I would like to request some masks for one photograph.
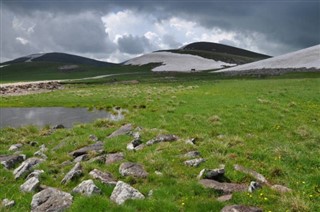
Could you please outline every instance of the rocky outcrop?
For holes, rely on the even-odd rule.
[[[255,171],[236,164],[235,166],[234,164],[234,169],[238,171],[242,172],[246,174],[248,174],[255,178],[258,181],[264,184],[270,185],[270,184],[265,177],[261,174]]]
[[[5,168],[9,169],[15,167],[16,164],[23,162],[26,158],[26,156],[22,154],[18,155],[1,155],[0,158],[1,163]]]
[[[223,177],[225,172],[225,167],[224,165],[220,165],[220,168],[214,169],[202,169],[197,177],[199,179],[208,179],[217,180]]]
[[[44,173],[44,171],[42,170],[35,170],[27,176],[26,179],[27,180],[33,177],[39,178],[42,173]]]
[[[17,168],[13,171],[13,173],[15,177],[16,180],[24,175],[29,174],[27,173],[31,172],[32,168],[38,164],[44,161],[43,159],[32,157],[34,158],[30,158],[25,161]]]
[[[116,185],[117,182],[116,181],[111,174],[107,172],[103,172],[99,170],[95,169],[91,171],[90,172],[89,174],[92,178],[100,180],[103,183],[109,185]]]
[[[14,206],[15,205],[15,201],[14,200],[4,199],[2,201],[2,206],[6,208],[9,208]]]
[[[9,147],[9,151],[16,151],[20,149],[23,145],[20,143],[16,144],[14,144]]]
[[[84,194],[82,195],[90,196],[94,194],[100,194],[101,192],[101,190],[96,186],[92,180],[87,180],[82,182],[72,190],[72,192],[77,193]]]
[[[119,205],[123,204],[126,200],[131,199],[143,199],[145,198],[143,194],[141,193],[136,189],[125,183],[121,181],[118,181],[110,197],[110,199]]]
[[[185,154],[184,153],[184,157],[189,158],[193,158],[200,157],[200,155],[201,155],[199,151],[191,151],[189,152]]]
[[[119,168],[119,173],[123,176],[131,176],[141,178],[145,178],[149,175],[148,174],[144,169],[142,165],[134,163],[128,162],[124,162],[126,163],[122,163]]]
[[[78,162],[65,176],[61,182],[61,184],[66,184],[73,179],[80,176],[83,173],[81,164]]]
[[[132,129],[132,124],[127,124],[121,127],[117,130],[113,132],[113,133],[108,136],[108,138],[112,138],[115,137],[129,133]]]
[[[30,93],[38,92],[43,91],[48,91],[52,90],[61,89],[62,87],[62,85],[60,83],[52,81],[53,82],[49,82],[31,83],[24,83],[12,85],[6,85],[0,86],[0,95],[16,95]]]
[[[33,196],[31,204],[31,212],[55,211],[63,211],[70,207],[73,201],[73,197],[68,193],[59,190],[54,188],[47,188]]]

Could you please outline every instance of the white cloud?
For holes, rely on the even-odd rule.
[[[23,45],[25,45],[29,43],[30,42],[26,39],[21,37],[16,37],[16,40]]]

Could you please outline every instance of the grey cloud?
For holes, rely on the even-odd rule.
[[[164,43],[170,47],[171,48],[177,48],[183,45],[181,43],[176,41],[174,37],[170,35],[164,35],[162,39]]]
[[[126,53],[131,54],[139,54],[145,52],[145,50],[149,50],[152,49],[152,46],[149,41],[146,37],[142,36],[125,35],[125,36],[120,37],[117,42],[119,47],[119,50]]]

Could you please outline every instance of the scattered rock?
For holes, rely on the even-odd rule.
[[[85,154],[81,155],[77,157],[72,161],[75,162],[77,163],[78,162],[84,161],[89,159],[89,158],[88,154]]]
[[[192,139],[188,139],[184,142],[187,144],[194,145],[196,144],[196,138],[190,138]]]
[[[272,189],[281,193],[291,192],[293,190],[282,185],[274,185],[270,187],[272,188],[270,189]]]
[[[184,162],[185,165],[193,167],[198,167],[201,163],[205,162],[205,159],[201,158],[197,158],[197,159],[188,160]]]
[[[226,194],[228,195],[224,195],[217,198],[217,201],[222,202],[228,201],[232,199],[232,194]]]
[[[31,212],[53,211],[64,211],[71,206],[73,199],[72,195],[68,193],[58,190],[54,188],[47,188],[33,196],[31,204]]]
[[[32,141],[28,144],[32,146],[37,146],[38,144],[38,142],[36,141]]]
[[[42,158],[45,159],[49,158],[43,153],[44,152],[40,150],[36,152],[35,151],[34,156],[37,156]]]
[[[137,148],[142,144],[141,140],[137,139],[138,140],[134,140],[127,145],[127,150],[136,150],[136,148]]]
[[[183,155],[185,156],[183,157],[192,158],[200,157],[200,152],[196,151],[191,151],[189,152]]]
[[[135,141],[136,140],[140,140],[141,138],[140,132],[133,132],[132,135]],[[137,128],[136,127],[136,129],[137,129]]]
[[[57,129],[63,129],[66,127],[64,125],[60,124],[56,125],[51,128],[56,130]]]
[[[117,152],[119,153],[115,153],[107,154],[106,156],[105,163],[108,164],[116,163],[116,162],[124,160],[124,154],[121,152]]]
[[[26,179],[27,180],[33,177],[35,177],[39,179],[40,175],[45,172],[42,170],[35,170],[27,176]]]
[[[63,167],[73,164],[72,161],[68,160],[69,161],[65,161],[60,164],[61,167]]]
[[[22,147],[23,145],[19,143],[18,144],[14,144],[9,147],[9,151],[16,151]]]
[[[20,186],[20,190],[24,192],[32,192],[34,191],[39,187],[40,183],[39,179],[36,177],[30,177],[32,178],[28,179],[25,183]]]
[[[240,205],[233,205],[229,206],[225,206],[221,211],[222,212],[262,212],[262,209],[255,207]]]
[[[12,207],[15,205],[15,201],[14,200],[4,199],[2,201],[2,205],[7,208]]]
[[[221,165],[220,168],[211,170],[209,169],[202,169],[197,177],[199,179],[208,179],[217,180],[222,177],[223,177],[225,172],[224,165]]]
[[[98,138],[94,135],[89,135],[89,139],[95,142],[99,141],[98,140]]]
[[[83,147],[70,153],[69,154],[74,157],[77,157],[84,154],[88,154],[87,153],[92,151],[98,153],[102,152],[104,148],[104,146],[103,142],[99,141],[100,142],[97,142],[91,145]]]
[[[101,182],[106,184],[109,185],[116,185],[117,182],[116,181],[111,174],[107,172],[103,172],[99,170],[95,169],[93,170],[88,174],[92,177],[92,178],[100,180]]]
[[[100,155],[93,158],[88,161],[91,162],[105,163],[106,158],[106,154],[102,154],[104,155]]]
[[[238,171],[242,172],[246,174],[248,174],[255,178],[258,181],[265,184],[270,185],[270,184],[264,176],[259,173],[255,171],[236,164],[235,166],[234,164],[234,169]]]
[[[201,181],[200,179],[200,184],[207,188],[211,188],[218,191],[222,192],[225,194],[230,194],[234,192],[247,191],[247,185],[243,184],[229,183],[221,183],[217,181],[213,180],[206,179],[202,179]]]
[[[131,124],[127,124],[121,127],[117,130],[113,132],[113,133],[108,136],[108,138],[110,138],[122,135],[129,133],[132,129],[132,125]]]
[[[121,181],[118,181],[110,197],[110,199],[119,205],[123,204],[126,200],[131,199],[143,199],[145,198],[143,194],[141,193],[136,189],[125,183]]]
[[[92,180],[87,180],[82,182],[72,190],[72,192],[77,193],[79,193],[87,196],[91,196],[93,194],[100,194],[101,192],[101,190],[96,186]]]
[[[256,190],[261,188],[261,185],[258,183],[254,181],[251,181],[248,189],[248,192],[252,192],[251,193],[255,191]]]
[[[164,142],[170,142],[175,141],[179,139],[179,137],[175,135],[170,135],[170,134],[168,135],[160,135],[153,139],[148,141],[146,144],[149,146],[155,144],[155,143]]]
[[[149,175],[148,174],[141,165],[135,163],[127,162],[126,163],[122,163],[119,168],[119,173],[123,176],[132,176],[141,178],[145,178]]]
[[[4,167],[8,169],[12,168],[17,164],[23,162],[26,158],[26,156],[22,154],[18,155],[1,155],[0,158],[1,163]]]
[[[136,151],[142,150],[145,146],[144,144],[141,144],[136,147],[133,149]]]
[[[83,174],[82,168],[80,162],[78,162],[65,176],[61,182],[61,184],[65,184],[67,183],[76,177],[77,177]]]
[[[17,168],[13,171],[13,173],[15,177],[15,179],[17,179],[30,172],[33,167],[42,162],[43,162],[43,159],[32,157],[34,158],[30,158],[25,161]]]

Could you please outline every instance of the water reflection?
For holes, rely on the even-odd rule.
[[[88,123],[100,118],[104,118],[112,120],[119,120],[123,118],[123,116],[120,110],[118,110],[116,115],[109,113],[105,111],[101,111],[97,110],[89,111],[85,108],[75,108],[53,107],[40,107],[36,108],[0,108],[0,128],[9,127],[19,127],[27,125],[34,125],[42,127],[46,125],[54,126],[55,125],[61,124],[67,127],[72,127],[73,124],[78,123]]]

